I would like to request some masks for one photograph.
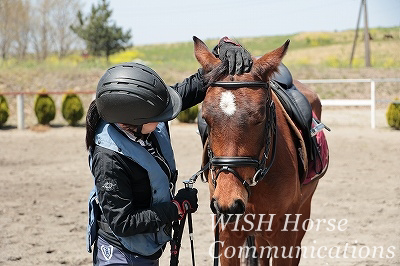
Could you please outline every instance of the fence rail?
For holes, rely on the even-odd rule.
[[[91,91],[93,90],[89,91],[54,91],[36,92],[4,92],[0,93],[2,95],[39,95],[56,94],[60,95],[69,94],[95,94],[95,91]]]
[[[71,93],[74,94],[95,94],[95,91],[78,91],[74,92],[70,91],[47,91],[45,92],[2,92],[1,95],[11,95],[16,96],[17,108],[17,128],[20,129],[24,129],[25,127],[24,103],[24,95],[44,95],[49,94],[62,95]]]
[[[376,107],[376,83],[381,82],[400,82],[400,78],[377,78],[375,79],[322,79],[298,80],[301,82],[306,84],[327,83],[370,83],[370,99],[327,99],[322,99],[320,103],[324,106],[370,106],[371,111],[371,128],[375,129],[376,125],[375,111]]]
[[[375,118],[376,100],[376,83],[381,82],[400,82],[400,78],[378,78],[374,79],[318,79],[298,80],[305,84],[330,83],[370,83],[370,99],[322,99],[321,102],[323,106],[370,106],[371,110],[371,128],[375,128],[376,124]],[[17,111],[18,129],[25,129],[24,120],[24,95],[49,94],[66,94],[70,93],[79,94],[95,94],[95,91],[78,91],[74,92],[56,91],[48,91],[44,92],[2,92],[1,95],[13,95],[17,97]]]

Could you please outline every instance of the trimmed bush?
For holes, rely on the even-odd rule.
[[[78,123],[80,119],[82,119],[84,112],[83,105],[81,100],[78,96],[77,94],[72,93],[68,93],[63,96],[61,110],[63,118],[68,122],[68,125],[72,126],[76,126]]]
[[[180,113],[177,117],[177,118],[180,122],[187,123],[193,123],[197,117],[199,109],[197,105],[195,106],[194,106],[181,112]]]
[[[9,108],[6,100],[4,96],[2,95],[0,95],[0,127],[2,127],[6,122],[9,116]]]
[[[399,99],[396,98],[389,106],[386,114],[387,122],[389,126],[395,129],[400,130],[400,103]]]
[[[39,124],[46,125],[47,125],[55,118],[56,110],[55,104],[52,98],[47,94],[45,94],[45,90],[42,90],[39,95],[38,93],[35,98],[34,109]]]

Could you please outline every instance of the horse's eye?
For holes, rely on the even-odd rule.
[[[257,114],[254,118],[254,125],[257,125],[261,124],[265,121],[266,117],[265,113],[261,113]]]

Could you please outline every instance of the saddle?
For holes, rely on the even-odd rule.
[[[303,169],[300,174],[300,184],[307,184],[315,179],[323,176],[327,169],[329,159],[328,154],[328,148],[325,136],[322,130],[324,128],[331,130],[323,124],[319,122],[316,116],[313,112],[310,104],[306,97],[299,91],[293,83],[292,75],[286,66],[282,62],[279,66],[278,70],[271,79],[270,86],[284,108],[287,114],[294,123],[296,128],[301,135],[306,154],[302,155],[303,151],[299,147],[299,161],[303,163],[303,167],[299,167],[299,169]],[[303,160],[305,155],[307,156],[307,160]]]
[[[286,66],[281,63],[279,66],[279,71],[274,74],[271,79],[270,84],[271,88],[278,97],[284,108],[290,117],[299,129],[301,131],[305,144],[307,152],[307,157],[311,159],[308,160],[313,160],[315,156],[315,152],[312,148],[312,141],[310,132],[312,124],[312,118],[313,118],[311,105],[307,99],[296,87],[293,83],[292,75]]]

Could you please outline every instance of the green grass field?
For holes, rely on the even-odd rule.
[[[334,68],[348,68],[349,62],[354,35],[354,31],[344,31],[342,32],[322,32],[302,33],[290,35],[265,37],[243,38],[236,39],[255,56],[260,56],[282,45],[287,39],[291,40],[289,50],[283,62],[290,67],[299,67],[308,66]],[[200,66],[194,58],[193,49],[193,42],[186,43],[164,44],[135,47],[141,56],[139,58],[160,71],[167,72],[174,71],[191,73]],[[400,27],[393,28],[377,28],[370,31],[373,38],[370,43],[371,49],[371,61],[374,68],[400,68]],[[361,68],[365,65],[364,58],[364,53],[363,32],[360,30],[356,48],[355,57],[353,61],[353,68]],[[204,40],[211,50],[219,40]],[[388,34],[394,37],[392,39],[385,39],[384,36]]]
[[[335,32],[306,32],[289,35],[256,37],[252,38],[238,38],[237,40],[255,56],[260,56],[282,45],[287,39],[291,40],[289,50],[283,61],[290,69],[293,75],[297,79],[348,78],[372,78],[399,77],[400,63],[400,27],[391,28],[374,28],[369,30],[373,38],[370,42],[372,68],[364,68],[364,54],[363,31],[360,29],[353,66],[349,68],[349,62],[354,35],[354,30]],[[54,55],[39,63],[33,59],[26,60],[21,63],[11,58],[7,61],[0,61],[0,91],[36,91],[43,88],[56,91],[73,90],[95,90],[99,78],[107,67],[121,62],[134,61],[143,62],[156,70],[167,84],[173,84],[180,81],[197,70],[199,65],[194,56],[193,47],[193,41],[180,43],[137,46],[120,53],[112,55],[108,64],[104,58],[91,57],[84,59],[78,52],[60,60]],[[365,89],[353,84],[339,87],[329,86],[314,86],[322,98],[341,97],[357,97],[361,92],[365,94]],[[385,94],[399,96],[399,83],[391,85],[384,85]],[[204,40],[210,50],[218,43],[217,39]],[[384,38],[389,34],[394,38]]]

